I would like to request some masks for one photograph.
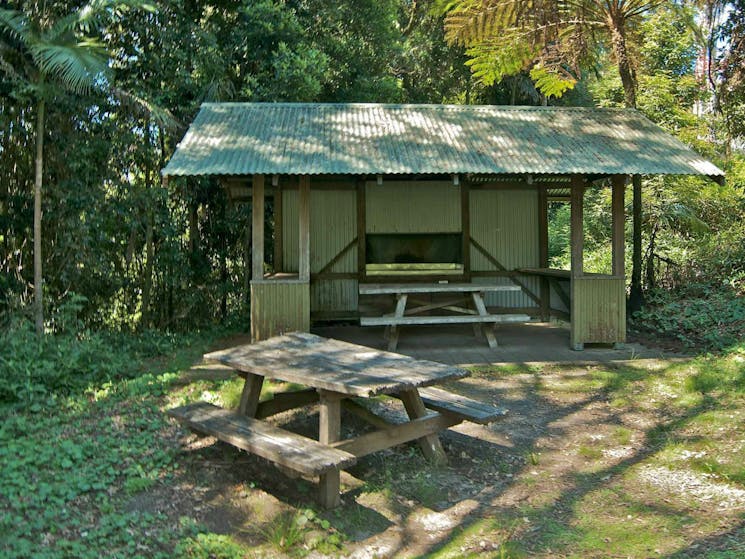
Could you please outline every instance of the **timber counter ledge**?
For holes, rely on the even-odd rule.
[[[340,471],[353,465],[361,457],[411,441],[417,441],[425,457],[435,462],[446,463],[446,457],[438,436],[441,431],[465,421],[486,424],[504,416],[506,411],[432,386],[446,381],[466,377],[470,372],[460,368],[303,333],[292,333],[260,342],[210,353],[204,359],[231,367],[246,380],[238,409],[232,412],[202,401],[169,410],[171,416],[194,431],[210,436],[268,460],[276,465],[319,480],[319,501],[324,508],[332,508],[340,504]],[[290,432],[263,419],[288,410],[318,405],[319,436],[318,441]],[[387,395],[401,400],[409,419],[401,423],[394,423],[359,402],[369,397]],[[341,432],[342,409],[360,418],[374,429],[370,432],[344,439]],[[265,378],[301,384],[305,389],[275,394],[270,400],[258,401]]]

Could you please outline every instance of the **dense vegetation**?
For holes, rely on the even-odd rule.
[[[583,50],[560,67],[561,88],[548,79],[547,37],[534,37],[535,58],[515,52],[512,62],[497,56],[500,66],[483,73],[483,53],[466,41],[453,40],[452,17],[442,2],[343,0],[228,0],[157,2],[98,0],[92,2],[8,1],[0,19],[0,316],[2,325],[3,361],[3,400],[19,395],[17,364],[29,356],[6,348],[26,348],[33,308],[35,239],[40,244],[45,332],[93,344],[117,332],[183,331],[219,323],[247,326],[247,206],[229,203],[221,189],[210,180],[178,180],[164,186],[159,173],[203,100],[500,103],[623,106],[630,96],[609,34],[576,29]],[[638,323],[648,329],[710,348],[724,349],[742,334],[745,275],[745,165],[742,153],[745,89],[743,70],[743,2],[652,2],[629,14],[625,35],[637,108],[728,171],[724,187],[693,178],[644,178],[643,279],[648,301]],[[586,214],[588,266],[605,267],[608,257],[608,191],[600,188],[589,197]],[[567,208],[552,208],[552,257],[566,264]],[[33,232],[35,183],[38,188],[43,219],[38,235]],[[450,9],[472,8],[482,3],[455,2]],[[43,164],[38,168],[38,138],[43,138]],[[75,308],[74,326],[69,321],[70,308]],[[34,351],[45,353],[43,340]]]

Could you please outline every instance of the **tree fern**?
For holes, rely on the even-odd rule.
[[[591,60],[593,52],[614,30],[611,25],[626,25],[659,4],[659,0],[454,0],[447,4],[445,23],[446,38],[450,43],[464,46],[469,57],[469,64],[476,78],[488,86],[518,72],[528,70],[538,89],[545,95],[559,97],[574,86],[580,74],[580,68]]]

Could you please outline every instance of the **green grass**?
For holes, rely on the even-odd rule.
[[[534,374],[542,372],[544,371],[541,367],[520,363],[513,363],[515,364],[493,365],[479,365],[468,367],[468,368],[474,376],[490,376],[528,374]]]
[[[623,445],[628,445],[631,441],[633,436],[633,432],[631,429],[621,426],[620,426],[615,429],[613,434],[615,439],[618,444]]]
[[[578,449],[578,455],[588,460],[597,460],[603,456],[602,450],[594,446],[585,445],[581,445]]]

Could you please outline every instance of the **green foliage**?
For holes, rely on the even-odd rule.
[[[643,73],[649,75],[657,73],[666,73],[673,76],[689,76],[699,52],[699,47],[693,30],[695,26],[695,12],[691,6],[674,6],[663,3],[658,9],[652,12],[645,18],[640,26],[639,33],[641,38],[640,53]]]
[[[576,84],[580,61],[584,60],[588,53],[586,41],[580,37],[581,19],[563,12],[558,4],[548,3],[541,9],[537,9],[529,3],[495,0],[484,2],[472,0],[458,0],[450,3],[440,8],[447,14],[445,22],[446,37],[451,43],[464,46],[469,59],[467,63],[471,68],[475,78],[485,86],[500,82],[506,77],[529,71],[537,89],[546,97],[552,96],[559,97]]]
[[[209,533],[201,533],[193,537],[187,538],[179,543],[175,550],[175,556],[180,559],[244,559],[247,555],[244,547],[234,542],[228,536]]]
[[[193,550],[207,548],[216,540],[207,536],[200,537],[201,530],[188,521],[175,529],[165,514],[134,504],[141,492],[167,484],[179,467],[176,460],[179,449],[168,435],[171,427],[162,408],[162,398],[177,376],[171,372],[183,362],[190,362],[203,351],[211,336],[204,334],[194,348],[192,338],[152,335],[139,340],[130,336],[120,338],[118,344],[108,344],[108,352],[121,354],[117,361],[124,370],[107,375],[118,380],[104,383],[103,373],[97,373],[95,383],[84,393],[72,393],[68,398],[56,393],[55,399],[40,399],[32,410],[0,403],[0,534],[0,553],[3,557],[53,559],[66,557],[95,558],[103,556],[120,558],[139,557],[166,559],[173,556],[173,551],[180,539],[184,541],[179,548],[186,557],[204,557]],[[65,357],[73,349],[63,349],[55,364],[63,366]],[[129,379],[127,370],[140,372]],[[203,546],[189,545],[189,537]],[[80,340],[78,349],[88,343]],[[115,367],[112,360],[106,366]]]
[[[535,65],[530,71],[530,78],[534,81],[536,88],[542,92],[547,97],[554,97],[558,98],[563,96],[566,91],[573,89],[576,83],[576,79],[567,77],[566,74],[558,73],[554,72],[542,65]]]
[[[118,492],[131,493],[143,485],[139,480],[146,478],[151,485],[167,475],[173,465],[174,451],[161,443],[165,419],[151,396],[153,387],[160,389],[164,378],[143,377],[127,391],[110,391],[106,397],[98,397],[98,403],[87,405],[72,401],[46,405],[34,415],[5,413],[0,433],[0,455],[3,465],[0,501],[3,512],[0,516],[0,532],[5,533],[0,549],[5,557],[99,557],[103,548],[111,558],[141,555],[166,557],[156,542],[143,543],[135,534],[143,533],[159,519],[152,514],[126,511],[116,505]],[[137,425],[137,437],[131,431],[122,439],[122,428]],[[94,421],[81,411],[92,406]],[[132,404],[123,404],[123,396],[130,400]]]
[[[139,335],[123,333],[89,331],[81,328],[75,316],[80,298],[74,296],[70,302],[60,308],[57,320],[67,328],[59,333],[39,338],[33,331],[32,325],[26,321],[21,321],[0,333],[0,346],[4,347],[0,359],[0,404],[7,403],[22,406],[32,411],[41,411],[45,406],[53,405],[66,395],[101,386],[108,382],[135,377],[143,372],[143,360],[152,359],[168,354],[179,345],[187,344],[201,336],[211,337],[210,333],[197,331],[189,335],[177,335],[164,331],[147,331]]]
[[[736,292],[732,288],[703,284],[689,284],[674,292],[656,290],[649,293],[646,308],[633,316],[634,327],[666,337],[676,339],[690,347],[701,347],[713,350],[723,350],[742,342],[745,329],[745,294]]]

